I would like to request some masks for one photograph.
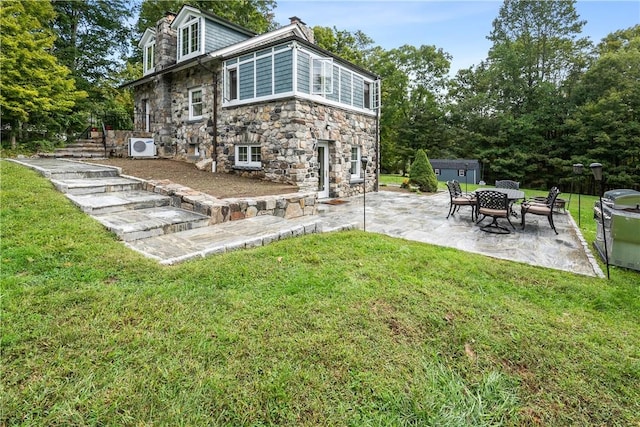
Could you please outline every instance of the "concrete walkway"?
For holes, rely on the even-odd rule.
[[[429,196],[386,191],[341,200],[338,204],[320,203],[317,215],[291,219],[265,215],[219,224],[138,239],[125,242],[127,246],[165,265],[239,249],[260,246],[274,241],[310,233],[325,232],[357,228],[362,229],[366,215],[366,231],[378,233],[400,238],[454,248],[483,255],[592,276],[604,277],[571,216],[567,214],[554,215],[558,236],[549,226],[545,217],[527,216],[526,230],[521,230],[519,219],[511,218],[517,229],[506,235],[496,235],[484,232],[471,221],[470,209],[463,207],[459,213],[447,219],[449,196],[443,192]],[[100,168],[67,161],[46,159],[21,159],[16,162],[37,170],[51,180],[55,172],[60,176],[73,176],[74,171],[95,170]]]

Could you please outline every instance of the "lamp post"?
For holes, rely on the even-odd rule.
[[[468,172],[467,174],[469,164],[468,162],[464,164],[465,168],[465,193],[468,194],[468,177],[467,179]]]
[[[576,177],[578,177],[579,181],[578,198],[578,221],[579,229],[581,226],[581,187],[582,181],[583,167],[585,167],[581,164],[579,163],[573,165],[573,172]]]
[[[592,172],[595,181],[599,184],[600,188],[599,195],[599,204],[600,212],[602,219],[602,227],[603,237],[605,252],[605,258],[607,273],[607,279],[610,279],[609,265],[608,252],[606,236],[605,215],[602,199],[603,188],[602,181],[603,177],[602,170],[603,172],[603,167],[601,163],[591,163],[589,166]]]
[[[366,171],[369,160],[367,156],[362,156],[360,161],[362,165],[364,178],[363,187],[363,230],[366,231]]]

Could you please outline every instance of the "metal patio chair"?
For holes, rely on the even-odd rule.
[[[547,196],[544,200],[538,199],[536,200],[524,201],[521,206],[522,227],[523,231],[525,227],[525,215],[530,214],[546,216],[551,227],[557,236],[558,233],[555,227],[553,219],[554,207],[557,197],[560,193],[558,187],[552,187]]]
[[[459,184],[455,181],[447,181],[446,184],[449,191],[450,199],[450,205],[449,212],[447,218],[452,215],[459,210],[461,206],[470,206],[472,210],[472,214],[471,218],[474,222],[475,213],[476,201],[474,197],[469,195],[464,195],[461,190]]]
[[[476,216],[483,215],[475,224],[479,224],[488,216],[493,218],[493,221],[489,224],[481,227],[482,231],[498,234],[509,234],[511,230],[497,223],[498,218],[506,218],[513,229],[516,230],[509,218],[509,201],[506,194],[497,191],[489,190],[484,190],[476,193],[477,206],[476,211]]]

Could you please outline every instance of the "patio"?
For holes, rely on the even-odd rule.
[[[520,230],[520,218],[511,219],[517,229],[506,235],[497,235],[483,232],[471,219],[471,209],[464,207],[452,217],[446,218],[449,207],[449,196],[447,192],[440,192],[434,195],[425,196],[387,191],[366,194],[366,230],[400,238],[449,247],[502,259],[520,262],[592,276],[605,277],[584,240],[571,216],[567,214],[554,215],[558,236],[550,227],[545,217],[527,216],[525,230]],[[320,215],[324,222],[334,225],[348,220],[357,221],[361,229],[363,222],[363,197],[347,199],[349,203],[337,205],[321,205]],[[487,218],[483,223],[491,221]]]

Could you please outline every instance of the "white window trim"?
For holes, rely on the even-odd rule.
[[[458,169],[458,176],[463,177],[465,176],[465,170],[463,169]]]
[[[262,168],[262,161],[253,161],[252,159],[255,151],[260,154],[260,159],[262,158],[261,147],[260,145],[248,145],[243,144],[235,146],[235,157],[234,166],[245,167]],[[247,161],[239,161],[239,153],[241,147],[247,148]]]
[[[154,40],[145,44],[143,50],[143,74],[147,74],[151,73],[155,71],[155,46],[156,44]],[[148,59],[149,53],[149,49],[151,49],[151,67],[147,67],[149,61]]]
[[[324,58],[311,56],[311,93],[315,95],[325,95],[333,93],[333,58]],[[318,64],[320,68],[320,89],[316,89],[315,77],[316,75],[316,64]]]
[[[177,51],[178,61],[181,61],[192,58],[204,53],[204,28],[203,21],[200,17],[194,16],[194,18],[187,21],[178,28],[177,33]],[[198,27],[199,37],[199,49],[193,51],[191,44],[191,38],[192,31],[190,28],[188,32],[189,49],[189,53],[184,56],[182,52],[183,38],[183,30],[192,26],[197,23]]]
[[[189,97],[188,103],[189,113],[189,120],[198,120],[203,118],[204,106],[204,93],[202,87],[196,87],[189,90],[188,98]],[[199,91],[201,98],[200,103],[202,107],[200,115],[194,115],[193,110],[194,105],[193,100],[193,93]]]
[[[224,103],[235,102],[239,101],[239,66],[237,63],[230,66],[225,66],[224,79],[224,86],[225,94],[223,100]],[[231,97],[231,82],[230,73],[235,70],[235,78],[236,82],[235,89],[235,97]]]
[[[434,168],[434,172],[436,176],[440,176],[441,174],[441,169],[439,168]]]
[[[355,146],[351,148],[349,162],[350,160],[350,177],[351,181],[358,180],[362,180],[361,173],[361,165],[362,151],[360,146]],[[351,173],[352,166],[354,162],[353,156],[353,152],[354,148],[357,152],[355,163],[355,172]]]

